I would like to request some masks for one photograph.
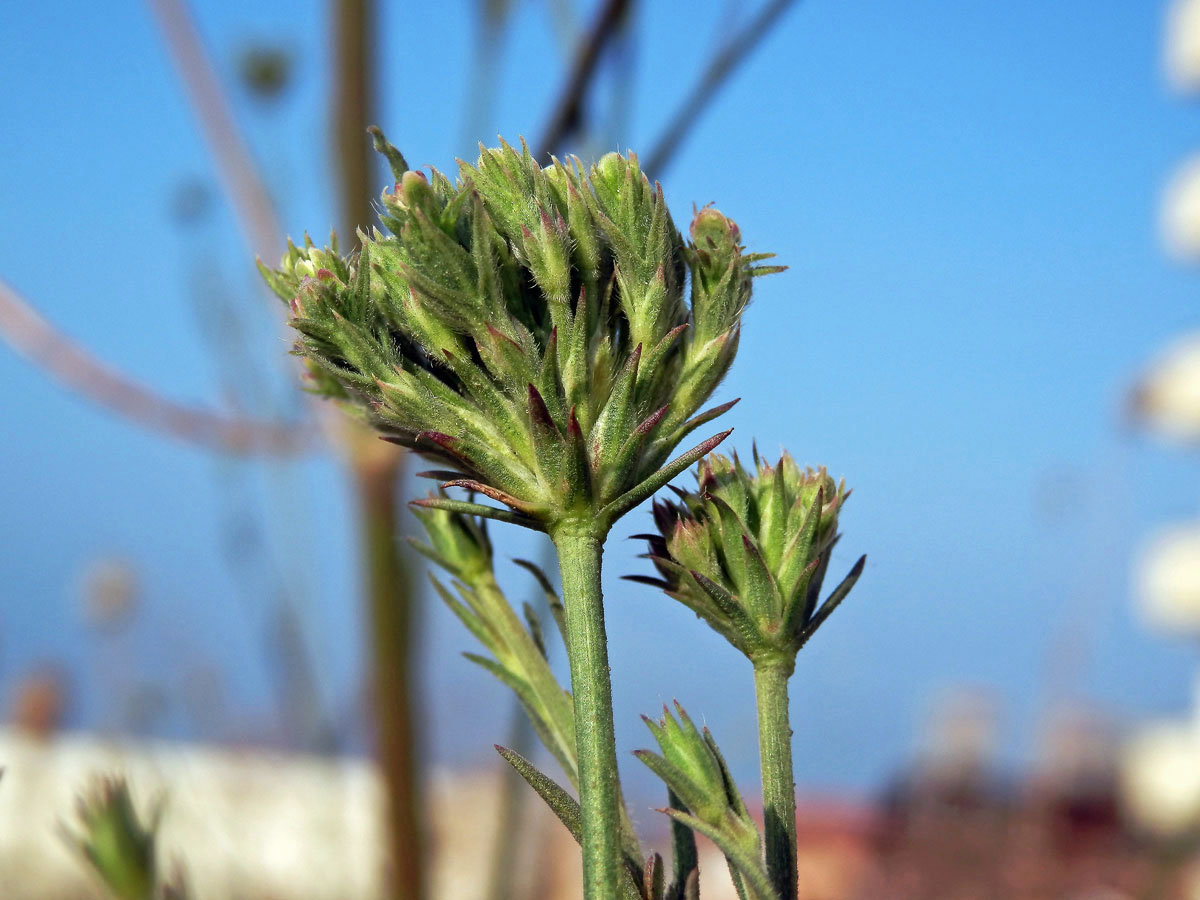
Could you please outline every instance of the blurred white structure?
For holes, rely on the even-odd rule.
[[[162,799],[164,806],[159,838],[159,862],[165,876],[179,860],[195,900],[383,900],[382,783],[372,763],[179,744],[119,743],[88,735],[61,735],[45,740],[0,727],[0,900],[101,900],[106,897],[91,872],[60,835],[62,823],[77,831],[76,800],[97,776],[125,775],[142,819]],[[503,768],[484,773],[436,773],[427,787],[428,847],[432,868],[428,896],[437,900],[488,900]],[[513,897],[541,900],[578,900],[582,882],[579,850],[568,831],[523,784],[525,801],[513,866]],[[703,894],[706,900],[737,900],[723,855],[703,838],[699,846]],[[658,829],[664,839],[667,819],[650,810],[634,810],[635,819],[642,830]],[[829,877],[831,867],[825,857],[809,862],[813,877]]]
[[[1188,160],[1169,181],[1161,210],[1161,227],[1166,245],[1173,254],[1188,260],[1200,260],[1200,156]],[[1174,0],[1169,7],[1164,46],[1164,62],[1168,80],[1178,91],[1188,94],[1200,93],[1200,0]]]
[[[1134,386],[1131,399],[1131,411],[1138,420],[1162,436],[1187,443],[1200,442],[1200,331],[1178,339],[1162,354],[1149,364]]]
[[[0,735],[0,897],[4,900],[82,900],[103,896],[88,870],[58,835],[60,823],[75,824],[76,797],[98,775],[125,774],[141,812],[162,798],[166,803],[160,834],[160,863],[168,873],[175,858],[184,865],[195,900],[287,898],[291,900],[376,900],[381,897],[384,846],[381,833],[383,796],[379,777],[370,763],[176,745],[118,744],[87,736],[62,736],[42,741],[11,730]],[[429,785],[431,898],[485,900],[500,793],[499,765],[494,773],[468,775],[437,774]],[[569,834],[530,791],[516,860],[516,897],[574,898],[581,882],[578,849]]]
[[[1126,806],[1144,827],[1162,836],[1200,835],[1200,678],[1190,718],[1146,726],[1126,746],[1122,777]],[[1146,548],[1135,572],[1135,588],[1148,623],[1167,633],[1194,639],[1200,635],[1200,524],[1199,520],[1165,530]],[[1200,335],[1193,334],[1180,339],[1146,370],[1134,390],[1133,409],[1139,420],[1161,435],[1191,443],[1200,442]],[[1164,238],[1172,251],[1192,260],[1200,260],[1200,157],[1195,157],[1183,166],[1168,186],[1162,213]],[[1200,1],[1175,0],[1169,9],[1165,39],[1165,59],[1168,76],[1174,87],[1184,93],[1200,93]],[[1188,878],[1190,896],[1200,897],[1200,879],[1193,875]]]
[[[1164,44],[1164,62],[1167,76],[1172,86],[1182,93],[1195,93],[1200,91],[1200,0],[1175,0],[1170,4]]]
[[[1167,184],[1160,213],[1162,234],[1168,250],[1174,255],[1184,260],[1194,261],[1200,258],[1200,158],[1191,158],[1177,171]]]
[[[1169,528],[1155,537],[1143,553],[1135,575],[1136,589],[1141,601],[1143,615],[1150,625],[1164,632],[1200,637],[1200,521]]]
[[[1143,729],[1127,746],[1123,773],[1123,790],[1128,808],[1142,826],[1161,836],[1171,836],[1200,828],[1200,681],[1197,685],[1197,702],[1190,720],[1157,723]]]

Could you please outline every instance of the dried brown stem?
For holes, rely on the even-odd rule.
[[[392,900],[420,900],[424,893],[425,871],[425,844],[421,815],[420,755],[422,750],[418,726],[421,691],[416,681],[416,662],[413,651],[421,625],[405,562],[400,555],[401,527],[394,493],[407,455],[395,447],[371,438],[359,443],[352,468],[357,493],[364,593],[367,601],[368,676],[370,680],[376,756],[384,778],[391,875],[384,896]]]
[[[49,323],[9,285],[0,280],[0,336],[22,355],[61,383],[96,403],[147,429],[221,452],[244,454],[294,454],[313,449],[315,434],[306,426],[283,422],[270,422],[223,415],[168,399],[100,361]]]
[[[338,0],[335,4],[336,51],[334,83],[330,117],[334,127],[339,170],[341,215],[339,225],[342,247],[348,251],[355,243],[356,228],[367,226],[374,216],[370,201],[380,186],[372,183],[373,164],[377,157],[368,139],[367,131],[375,104],[375,73],[374,31],[375,9],[373,0]]]

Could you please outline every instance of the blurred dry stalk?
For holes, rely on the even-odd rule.
[[[419,898],[423,892],[422,847],[417,776],[419,744],[414,728],[416,699],[411,653],[415,628],[413,594],[400,548],[395,488],[404,471],[405,455],[349,419],[314,413],[324,437],[350,471],[357,499],[368,626],[377,749],[389,797],[393,891],[396,898]],[[173,402],[99,361],[44,320],[16,292],[0,281],[0,335],[41,369],[90,400],[143,427],[216,452],[276,456],[316,449],[312,425],[231,417]],[[273,263],[285,243],[275,207],[184,0],[147,0],[157,17],[248,245],[259,256]],[[376,119],[375,6],[373,0],[332,0],[336,50],[330,116],[337,145],[340,233],[347,239],[373,216],[370,203],[375,183],[365,127]],[[601,72],[604,52],[617,35],[627,35],[636,7],[634,0],[603,0],[590,29],[579,38],[567,61],[562,90],[541,140],[536,143],[540,156],[552,154],[592,130],[586,104]],[[722,85],[774,27],[795,0],[771,0],[741,28],[723,40],[660,138],[653,142],[648,169],[657,175],[665,170],[693,126]],[[511,5],[495,0],[478,0],[478,15],[503,30]],[[572,3],[550,3],[561,34],[566,34],[577,17]]]
[[[395,487],[403,473],[404,454],[346,417],[330,417],[326,428],[331,444],[351,473],[357,504],[367,616],[370,679],[377,754],[386,785],[394,897],[415,899],[423,894],[422,837],[419,816],[417,741],[415,730],[412,648],[412,593],[400,549]],[[286,244],[263,178],[239,133],[231,108],[183,0],[150,0],[163,29],[245,234],[256,255],[272,261]],[[365,128],[372,120],[374,57],[372,0],[337,0],[334,19],[336,31],[335,94],[330,103],[338,144],[337,186],[342,210],[341,234],[353,236],[356,223],[370,220],[371,177]]]
[[[674,158],[689,133],[723,85],[737,68],[759,45],[793,4],[795,0],[770,0],[742,29],[735,31],[722,43],[677,111],[670,119],[662,135],[651,145],[652,149],[647,158],[646,169],[659,176]]]
[[[0,333],[11,346],[58,382],[95,403],[148,430],[219,452],[242,454],[293,454],[309,451],[313,444],[311,430],[305,426],[282,422],[266,422],[248,418],[229,416],[198,407],[187,406],[165,397],[104,363],[60,332],[48,322],[8,284],[0,279]]]

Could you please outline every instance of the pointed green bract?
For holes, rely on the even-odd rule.
[[[518,753],[502,746],[494,745],[497,751],[538,794],[578,843],[582,843],[582,825],[579,805],[565,790]],[[621,900],[644,900],[633,872],[634,867],[628,861],[622,870],[621,891]]]

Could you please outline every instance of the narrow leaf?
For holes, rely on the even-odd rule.
[[[394,180],[399,181],[405,172],[409,171],[409,167],[402,153],[387,140],[381,129],[377,126],[370,126],[367,130],[372,137],[373,145],[375,151],[383,154],[387,160]]]
[[[540,621],[533,607],[527,602],[523,604],[522,609],[525,621],[531,638],[544,659],[548,659],[542,626]]]
[[[713,841],[724,853],[731,866],[744,878],[749,897],[755,900],[779,900],[762,865],[757,848],[753,850],[743,845],[727,832],[713,827],[694,816],[674,809],[661,809],[660,811]]]
[[[437,593],[442,600],[478,641],[490,650],[496,653],[495,642],[495,636],[489,632],[487,627],[480,617],[457,598],[436,578],[430,573],[430,579]]]
[[[598,518],[612,523],[642,502],[721,443],[734,429],[730,429],[712,437],[668,463],[636,486],[609,503],[600,511]]]
[[[696,429],[719,417],[739,403],[741,398],[736,398],[732,400],[711,408],[697,415],[680,425],[672,437],[676,441],[681,440]]]
[[[528,514],[533,511],[534,506],[490,485],[471,479],[456,478],[458,479],[445,482],[439,486],[443,488],[456,487],[483,494],[488,497],[502,503],[519,512]]]
[[[577,842],[581,843],[582,834],[580,808],[578,802],[553,780],[541,772],[530,762],[514,751],[499,745],[494,745],[497,751],[525,780],[546,803],[559,820],[564,824]]]
[[[724,619],[737,635],[741,637],[743,646],[738,647],[746,654],[764,644],[756,622],[744,608],[736,597],[723,587],[697,571],[691,571],[690,575],[702,589],[713,601],[720,611]]]
[[[643,873],[642,894],[646,900],[664,900],[664,882],[663,859],[659,853],[653,852],[647,858]]]
[[[545,531],[545,527],[536,519],[514,512],[471,502],[440,498],[424,498],[411,501],[409,505],[487,518],[518,525],[537,531]]]
[[[654,772],[670,790],[674,791],[688,810],[704,809],[714,806],[724,807],[724,798],[710,798],[705,790],[679,768],[663,757],[648,750],[636,750],[633,755]]]
[[[746,568],[745,595],[752,608],[758,611],[762,621],[777,624],[781,622],[783,613],[782,602],[778,588],[772,575],[755,542],[748,535],[742,534],[742,541],[745,552]]]
[[[837,587],[804,628],[798,638],[797,649],[802,648],[816,631],[840,604],[847,595],[859,578],[865,566],[866,555],[862,555],[849,573]]]
[[[499,745],[494,745],[497,751],[525,780],[546,803],[559,820],[564,824],[577,842],[581,844],[582,833],[580,808],[578,802],[554,781],[536,768],[533,764],[516,752]],[[622,866],[625,875],[622,885],[622,895],[625,900],[642,900],[640,891],[633,875],[627,866]]]
[[[536,564],[528,560],[515,558],[513,562],[531,573],[542,590],[564,645],[566,647],[566,635],[565,612],[562,602],[545,572]]]
[[[692,830],[682,823],[672,819],[671,828],[673,866],[673,882],[669,895],[669,900],[680,900],[685,894],[685,888],[689,875],[698,870],[698,854],[695,838]],[[676,809],[685,810],[682,800],[668,787],[668,805]]]

